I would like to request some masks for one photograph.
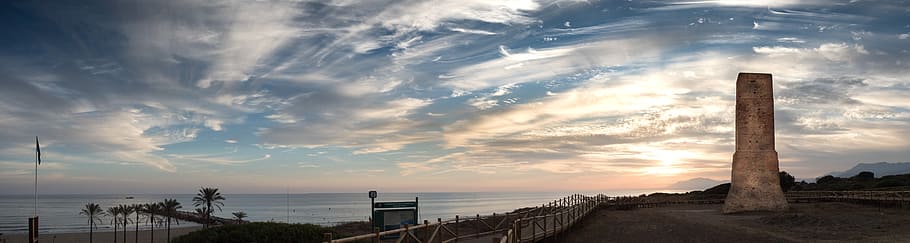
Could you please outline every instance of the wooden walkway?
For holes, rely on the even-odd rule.
[[[505,243],[535,242],[563,234],[576,223],[598,207],[625,209],[659,207],[684,204],[716,204],[723,203],[723,198],[695,197],[685,194],[653,194],[649,196],[634,196],[612,197],[600,194],[592,196],[576,194],[536,207],[523,209],[510,213],[468,217],[455,216],[457,218],[444,221],[440,219],[433,223],[426,221],[419,225],[407,225],[399,229],[339,239],[333,239],[331,234],[326,234],[324,243],[342,243],[368,240],[374,242],[388,242],[447,243],[451,242],[482,243],[500,242]],[[903,208],[910,207],[910,191],[802,191],[785,193],[790,203],[805,203],[835,201],[878,205]],[[379,240],[385,235],[399,235],[396,240]]]

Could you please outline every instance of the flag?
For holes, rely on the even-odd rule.
[[[37,135],[36,137],[36,147],[37,159],[37,163],[40,164],[41,162],[41,158],[40,147]]]

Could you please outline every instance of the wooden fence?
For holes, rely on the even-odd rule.
[[[646,208],[685,204],[716,204],[723,203],[723,196],[715,197],[696,197],[686,194],[654,194],[646,196],[627,196],[615,197],[600,195],[591,196],[576,194],[535,207],[522,209],[507,214],[477,215],[470,217],[457,216],[453,219],[430,222],[425,220],[423,224],[415,225],[406,225],[402,228],[339,239],[332,239],[332,235],[327,233],[324,243],[338,243],[364,241],[380,242],[383,235],[399,235],[394,242],[443,243],[455,242],[462,240],[484,238],[480,242],[520,243],[537,241],[556,236],[565,231],[598,207],[607,207],[618,209]],[[905,207],[910,206],[910,191],[798,191],[786,193],[787,200],[794,203],[835,201]]]
[[[905,208],[910,206],[910,191],[795,191],[786,193],[787,200],[795,203],[808,202],[822,202],[829,201],[846,202],[868,204],[875,204],[881,206],[889,206]]]
[[[510,213],[503,214],[479,215],[464,217],[456,215],[454,219],[444,220],[437,218],[437,222],[429,222],[425,219],[423,224],[415,225],[406,225],[402,228],[339,239],[333,239],[331,234],[326,234],[324,242],[338,243],[364,241],[380,242],[382,237],[388,235],[399,235],[395,242],[408,242],[431,243],[436,242],[447,243],[465,239],[472,239],[480,237],[487,237],[494,238],[511,230],[519,224],[529,228],[525,231],[534,233],[531,238],[536,239],[545,235],[549,235],[553,228],[554,223],[550,223],[550,227],[541,225],[546,224],[545,220],[532,220],[544,218],[555,220],[561,230],[568,227],[586,214],[598,204],[594,199],[607,200],[607,196],[586,196],[575,194],[535,207],[520,209]],[[535,232],[542,227],[550,231]],[[535,222],[538,228],[528,227]],[[557,220],[554,215],[559,215]]]
[[[617,201],[616,198],[606,196],[601,194],[595,196],[575,195],[550,203],[549,208],[550,210],[544,214],[531,217],[520,218],[514,221],[511,226],[499,240],[500,243],[536,242],[536,241],[555,236],[560,233],[568,229],[591,212],[597,207],[605,203],[612,201]],[[492,241],[496,241],[495,237]]]

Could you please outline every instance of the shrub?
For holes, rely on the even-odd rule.
[[[795,178],[791,175],[784,171],[780,171],[782,172],[779,172],[779,177],[781,189],[785,192],[789,190],[792,187],[796,185]]]
[[[837,181],[838,178],[835,177],[831,175],[827,175],[819,178],[817,178],[816,183],[819,184],[829,184],[834,182]]]
[[[907,186],[907,184],[903,181],[896,178],[889,178],[880,181],[876,183],[875,188],[893,187],[900,186]]]
[[[857,175],[851,178],[852,179],[859,181],[870,181],[875,179],[874,172],[864,171],[857,174]]]
[[[731,185],[730,183],[724,183],[711,188],[705,190],[704,193],[705,194],[722,195],[726,195],[730,189]]]
[[[232,242],[240,243],[253,242],[265,243],[274,242],[322,242],[324,233],[332,231],[320,226],[311,224],[293,224],[277,223],[255,222],[245,224],[227,225],[196,231],[173,239],[171,243],[186,243],[223,242],[227,243]]]

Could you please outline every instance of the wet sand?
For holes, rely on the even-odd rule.
[[[83,233],[68,233],[44,234],[39,237],[39,242],[46,243],[89,243],[89,232]],[[98,242],[107,243],[114,242],[113,238],[114,232],[95,232],[93,235],[93,242]],[[175,238],[182,235],[201,229],[201,226],[188,227],[171,228],[171,238]],[[7,235],[3,234],[2,239],[6,239],[10,243],[25,243],[28,241],[27,234]],[[166,229],[156,229],[154,232],[155,243],[167,243],[167,233]],[[150,233],[148,230],[140,230],[138,239],[140,243],[144,243],[151,242]],[[127,231],[127,243],[131,243],[135,242],[135,233],[132,231]],[[117,242],[122,242],[123,236],[123,231],[117,233]]]
[[[910,209],[886,208],[843,203],[811,203],[809,204],[791,204],[791,209],[786,212],[767,212],[724,215],[720,213],[721,205],[685,205],[657,208],[649,208],[629,210],[614,210],[600,209],[587,217],[569,231],[555,239],[546,242],[792,242],[910,242]]]

